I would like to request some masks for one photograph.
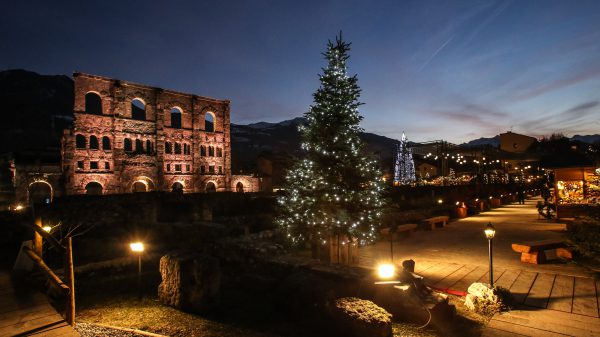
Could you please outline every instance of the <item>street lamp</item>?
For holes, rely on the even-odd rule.
[[[144,246],[142,242],[134,242],[129,244],[132,251],[133,252],[138,254],[138,276],[137,280],[138,300],[141,300],[141,277],[142,267],[141,260],[142,254],[144,250]]]
[[[488,240],[489,248],[489,269],[490,283],[490,287],[493,287],[493,268],[492,247],[492,241],[495,235],[495,229],[491,222],[489,222],[485,228],[484,231],[485,235]]]
[[[395,275],[395,266],[392,264],[382,264],[377,267],[378,275],[381,279],[387,280],[385,279],[392,279]]]

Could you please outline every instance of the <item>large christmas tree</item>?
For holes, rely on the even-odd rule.
[[[358,113],[360,89],[357,84],[357,76],[347,76],[347,63],[350,44],[343,41],[340,34],[334,42],[329,41],[324,55],[328,63],[320,78],[321,85],[313,95],[314,103],[305,114],[308,123],[300,129],[303,139],[302,146],[305,156],[295,164],[286,177],[285,194],[279,198],[280,212],[277,220],[286,232],[289,239],[295,244],[307,242],[325,244],[334,235],[345,235],[351,238],[357,238],[362,245],[375,239],[376,229],[379,225],[383,203],[381,196],[383,186],[380,180],[382,176],[375,161],[363,154],[363,146],[359,136],[362,130],[359,125],[362,118]]]

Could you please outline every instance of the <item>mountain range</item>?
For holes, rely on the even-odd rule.
[[[42,75],[24,70],[9,70],[0,72],[0,99],[3,103],[0,107],[0,113],[3,117],[3,121],[0,125],[0,153],[52,148],[58,150],[60,146],[60,139],[63,129],[69,126],[73,118],[73,79],[64,75]],[[262,122],[245,125],[231,124],[232,168],[234,172],[252,172],[256,166],[256,159],[261,156],[266,157],[274,161],[287,161],[300,152],[300,134],[297,126],[306,122],[302,117],[275,123]],[[391,169],[397,140],[372,133],[365,132],[360,135],[366,145],[366,151],[380,160],[382,166]],[[499,136],[488,138],[480,138],[460,145],[467,147],[492,146],[496,148],[499,144]],[[592,143],[600,141],[600,135],[578,135],[570,138],[581,142]]]

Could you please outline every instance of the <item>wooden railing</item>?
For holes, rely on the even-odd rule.
[[[42,221],[41,217],[35,217],[35,223],[32,225],[34,232],[33,248],[28,247],[24,247],[24,252],[28,255],[41,271],[45,273],[49,280],[58,288],[63,292],[66,298],[66,304],[65,321],[72,326],[75,324],[75,299],[74,276],[72,248],[72,237],[66,237],[65,247],[49,233],[42,228]],[[44,239],[60,251],[65,253],[65,282],[51,270],[44,261],[42,256]]]

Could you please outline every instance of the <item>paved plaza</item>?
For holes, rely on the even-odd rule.
[[[496,236],[494,240],[494,279],[496,284],[511,290],[518,307],[510,312],[494,315],[482,336],[600,336],[599,302],[600,282],[593,279],[587,270],[573,263],[554,261],[539,265],[520,263],[520,254],[512,251],[511,243],[566,238],[565,225],[539,219],[535,205],[538,199],[530,199],[523,205],[513,204],[504,206],[482,214],[452,222],[448,226],[430,231],[418,231],[394,243],[394,263],[410,258],[416,261],[415,271],[425,277],[426,283],[436,289],[459,294],[464,293],[472,282],[489,282],[488,247],[482,230],[489,221],[496,227]],[[390,243],[383,241],[360,250],[360,264],[369,267],[390,259]]]

